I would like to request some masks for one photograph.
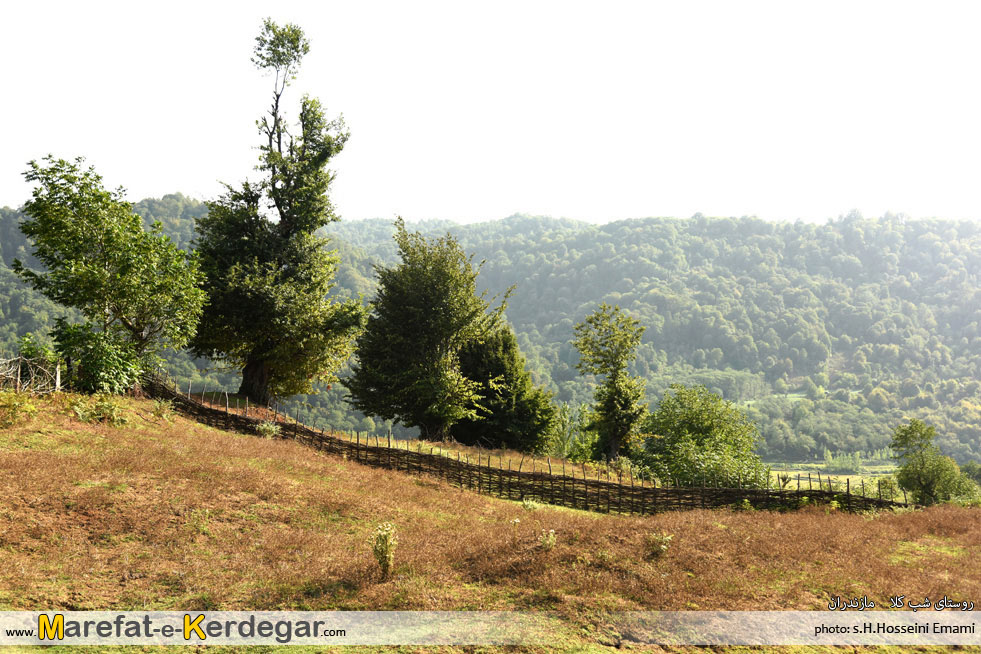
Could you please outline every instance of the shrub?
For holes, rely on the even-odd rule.
[[[161,419],[169,422],[173,415],[174,414],[172,401],[167,400],[154,400],[153,407],[150,413],[156,418]]]
[[[75,390],[91,393],[121,394],[136,384],[142,373],[142,367],[135,351],[116,334],[94,331],[90,325],[67,324],[63,319],[58,319],[56,328],[52,332],[55,339],[57,353],[68,363],[69,375],[68,382]]]
[[[73,397],[68,404],[70,409],[80,421],[90,423],[101,423],[116,427],[127,423],[128,419],[124,414],[124,409],[118,401],[106,394],[101,394],[89,399],[82,397]]]
[[[7,428],[11,427],[22,419],[26,418],[28,419],[37,414],[38,409],[30,395],[25,393],[16,393],[8,391],[0,391],[0,428]]]
[[[263,438],[270,439],[278,437],[281,430],[280,426],[276,423],[268,421],[264,421],[256,425],[256,431],[259,436]]]
[[[645,542],[648,556],[655,559],[659,558],[667,552],[674,536],[665,532],[656,532],[647,535]]]
[[[395,525],[389,521],[378,526],[370,540],[372,551],[381,569],[382,578],[384,580],[388,579],[394,560],[394,556],[398,541]]]
[[[528,511],[534,511],[542,509],[544,506],[543,504],[529,499],[522,499],[522,508]]]
[[[556,538],[554,530],[546,530],[543,528],[541,533],[538,538],[539,546],[545,551],[550,551],[556,545]]]

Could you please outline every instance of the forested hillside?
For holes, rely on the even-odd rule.
[[[557,401],[576,405],[590,400],[592,385],[573,368],[579,356],[571,345],[573,326],[602,301],[619,304],[647,326],[632,373],[647,378],[649,398],[654,403],[671,382],[702,383],[728,399],[744,403],[766,438],[760,454],[772,459],[813,459],[825,450],[866,451],[886,447],[891,429],[904,417],[917,417],[937,426],[942,450],[962,461],[981,455],[981,224],[938,220],[908,220],[895,215],[872,220],[852,215],[824,224],[772,223],[750,218],[638,219],[599,225],[523,215],[481,224],[422,223],[416,227],[428,236],[452,231],[467,251],[486,261],[478,281],[493,295],[516,283],[506,311],[537,381],[555,390]],[[60,310],[19,283],[9,270],[11,260],[30,251],[16,227],[18,212],[4,208],[0,222],[0,347],[11,351],[19,334],[44,331]],[[338,222],[328,228],[342,254],[337,293],[370,298],[374,287],[373,263],[391,264],[396,254],[389,220]],[[190,244],[194,217],[204,214],[205,206],[178,194],[144,201],[134,207],[145,218],[158,220],[182,248]],[[349,411],[337,386],[291,404],[304,418],[348,429],[381,430],[387,427]],[[206,381],[186,355],[173,355],[170,367],[184,380],[193,375],[196,389]]]

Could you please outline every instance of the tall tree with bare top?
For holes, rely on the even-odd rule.
[[[353,340],[364,323],[364,308],[356,301],[335,301],[330,295],[338,262],[336,253],[328,249],[328,241],[314,232],[338,219],[327,194],[335,174],[327,168],[330,159],[341,151],[349,136],[342,119],[328,120],[318,99],[302,96],[296,126],[289,125],[283,106],[284,93],[295,78],[303,56],[309,52],[309,43],[299,26],[288,24],[281,27],[267,18],[256,42],[252,63],[275,79],[269,112],[256,123],[262,138],[258,168],[262,175],[260,182],[243,182],[238,188],[227,185],[225,194],[209,203],[209,214],[197,222],[196,244],[207,279],[208,305],[192,347],[195,352],[243,370],[240,392],[258,403],[269,403],[274,396],[286,396],[311,391],[315,381],[330,381],[351,352]]]

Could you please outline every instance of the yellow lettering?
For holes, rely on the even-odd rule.
[[[183,631],[185,640],[190,640],[192,632],[196,633],[200,640],[204,640],[208,637],[200,627],[200,623],[204,620],[205,614],[198,615],[192,622],[190,615],[185,614],[184,619],[184,629]]]
[[[64,639],[64,616],[61,614],[55,614],[53,623],[46,614],[39,615],[39,639],[42,640]]]

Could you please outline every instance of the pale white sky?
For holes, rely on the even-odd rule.
[[[124,185],[132,200],[179,191],[205,200],[220,193],[219,180],[236,183],[253,172],[259,138],[253,123],[267,107],[272,82],[252,68],[250,54],[263,17],[300,24],[313,46],[285,102],[293,109],[304,91],[322,99],[331,114],[343,113],[353,136],[331,167],[338,173],[332,196],[343,218],[390,217],[486,220],[521,212],[601,221],[642,216],[753,215],[771,219],[825,220],[856,208],[869,217],[891,210],[919,217],[981,218],[981,40],[977,36],[981,5],[969,2],[533,2],[173,2],[34,2],[2,2],[0,36],[3,83],[0,95],[0,205],[19,206],[30,194],[21,174],[32,157],[85,155],[111,186]]]

